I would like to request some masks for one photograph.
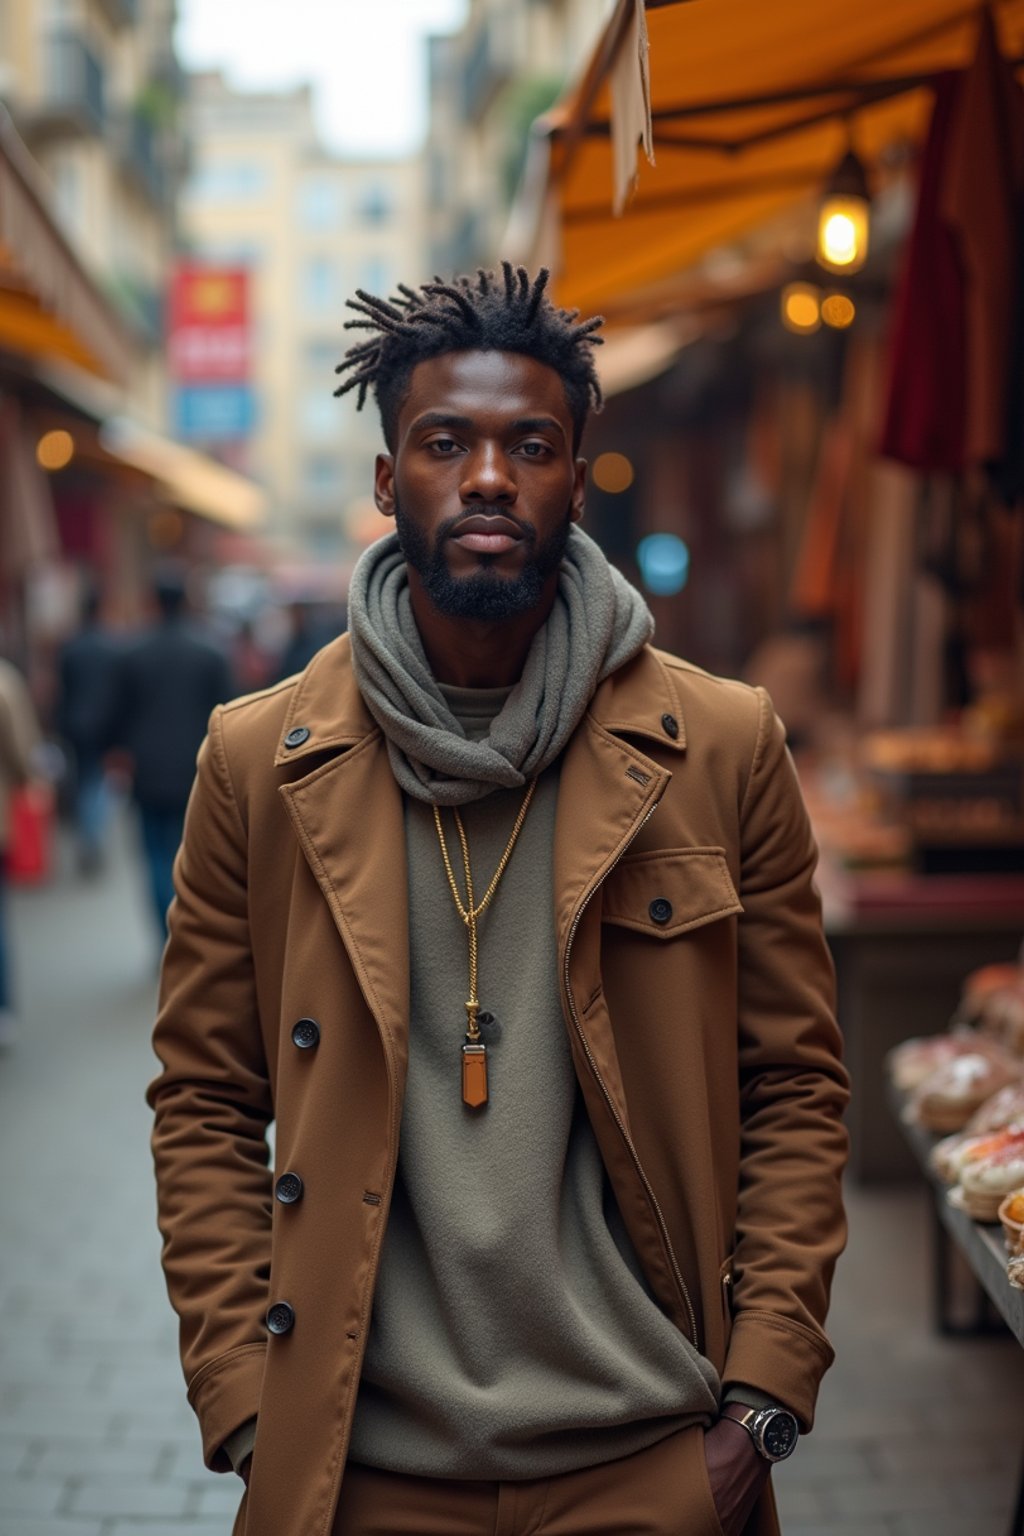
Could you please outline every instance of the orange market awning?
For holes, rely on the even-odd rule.
[[[111,381],[126,382],[132,360],[132,343],[122,322],[86,271],[51,216],[41,175],[0,104],[0,349],[34,359],[63,359]]]
[[[153,480],[162,498],[170,504],[227,528],[239,531],[252,531],[264,525],[267,513],[267,494],[256,483],[199,451],[159,434],[124,416],[112,416],[104,422],[99,435],[100,447],[123,463],[141,471]]]
[[[823,6],[815,0],[647,0],[620,0],[577,85],[539,124],[511,236],[521,250],[555,267],[560,301],[614,316],[643,309],[644,296],[707,256],[818,193],[847,146],[849,135],[870,172],[894,146],[920,141],[929,120],[932,75],[969,64],[978,34],[979,6],[960,0],[865,0],[845,6]],[[993,7],[1003,53],[1016,61],[1024,57],[1024,0],[1004,0]],[[632,177],[649,101],[655,165],[641,164],[638,184],[621,217],[614,214],[617,160],[620,196]],[[644,31],[649,39],[649,90]]]

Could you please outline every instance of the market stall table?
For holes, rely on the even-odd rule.
[[[947,1023],[958,1003],[964,976],[982,965],[1016,959],[1024,932],[1024,875],[919,875],[904,871],[841,871],[825,855],[819,873],[826,933],[837,969],[838,1015],[854,1089],[849,1114],[852,1174],[861,1182],[912,1177],[916,1162],[886,1109],[884,1061],[889,1050],[911,1036],[933,1034]]]
[[[981,1298],[986,1296],[1020,1344],[1024,1347],[1024,1293],[1011,1286],[1007,1277],[1007,1251],[1000,1226],[978,1223],[949,1202],[946,1187],[931,1168],[930,1152],[940,1138],[903,1118],[906,1096],[890,1090],[889,1102],[895,1124],[899,1126],[914,1162],[927,1179],[935,1221],[935,1318],[937,1327],[944,1333],[966,1335],[987,1331],[990,1325],[981,1308],[976,1308],[974,1321],[966,1326],[952,1318],[950,1308],[950,1273],[954,1254],[961,1254],[979,1285]],[[1023,1462],[1016,1502],[1008,1536],[1024,1536],[1024,1466]]]

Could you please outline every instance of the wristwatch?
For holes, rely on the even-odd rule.
[[[770,1463],[777,1463],[789,1457],[795,1449],[799,1438],[799,1427],[796,1417],[788,1410],[779,1406],[772,1406],[756,1409],[734,1401],[726,1404],[721,1411],[721,1417],[727,1417],[740,1424],[748,1431],[759,1454]]]

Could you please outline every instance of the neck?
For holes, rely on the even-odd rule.
[[[440,613],[431,601],[414,571],[410,571],[410,595],[412,610],[431,671],[438,682],[451,686],[473,688],[512,687],[521,677],[533,638],[549,617],[557,589],[557,576],[548,583],[538,605],[527,613],[501,622],[455,618]]]

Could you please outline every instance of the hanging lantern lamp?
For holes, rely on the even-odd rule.
[[[870,194],[864,165],[851,147],[843,156],[827,186],[819,209],[818,224],[817,259],[827,271],[846,274],[855,272],[863,266],[868,252],[870,217]]]

